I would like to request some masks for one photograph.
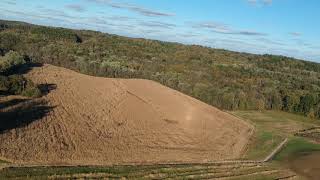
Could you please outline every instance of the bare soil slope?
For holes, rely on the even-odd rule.
[[[9,129],[0,133],[0,156],[19,163],[46,164],[76,164],[97,165],[135,163],[197,162],[204,162],[216,160],[239,158],[244,150],[253,129],[249,124],[235,117],[190,97],[152,81],[135,79],[129,80],[94,77],[80,74],[70,70],[50,65],[35,68],[26,75],[31,78],[37,83],[55,84],[57,88],[40,99],[49,102],[50,107],[44,116],[39,116],[40,120],[32,121],[27,125],[16,128]]]

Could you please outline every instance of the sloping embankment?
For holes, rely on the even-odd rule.
[[[27,125],[9,128],[0,134],[0,156],[18,163],[44,164],[97,165],[135,163],[197,162],[206,162],[218,160],[239,158],[251,135],[252,127],[245,122],[235,117],[190,97],[152,81],[135,79],[129,80],[94,77],[85,75],[66,69],[49,65],[32,69],[27,75],[37,83],[42,84],[52,84],[57,88],[41,99],[48,103],[49,108],[42,115],[36,108],[29,112],[38,112],[39,116],[33,117]],[[23,120],[25,116],[17,116],[18,122]],[[10,110],[5,108],[0,111],[5,112]]]

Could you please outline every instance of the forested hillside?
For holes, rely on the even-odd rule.
[[[141,78],[154,80],[222,109],[229,110],[262,110],[267,109],[288,111],[306,115],[312,118],[320,118],[320,64],[295,59],[281,56],[265,55],[256,55],[209,48],[200,46],[193,46],[143,39],[135,39],[91,31],[72,30],[39,26],[16,22],[0,21],[0,55],[4,55],[10,51],[16,51],[29,60],[42,63],[48,63],[72,69],[86,74],[109,77],[130,78]]]

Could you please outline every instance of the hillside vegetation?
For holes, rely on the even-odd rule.
[[[192,96],[204,102],[226,110],[280,110],[302,114],[311,118],[320,118],[320,98],[319,94],[320,86],[320,64],[295,59],[281,56],[265,55],[256,55],[209,48],[198,46],[189,46],[176,43],[172,43],[142,39],[135,39],[91,31],[77,30],[72,30],[39,26],[16,22],[0,21],[0,54],[4,55],[11,50],[18,52],[33,61],[61,66],[87,74],[98,76],[125,78],[141,78],[153,80]]]
[[[0,95],[21,95],[31,97],[37,97],[41,95],[41,93],[39,87],[32,82],[31,80],[27,79],[20,74],[21,70],[25,69],[27,65],[27,63],[23,56],[22,57],[19,53],[12,51],[7,52],[4,56],[0,56]]]

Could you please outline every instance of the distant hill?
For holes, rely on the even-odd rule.
[[[192,45],[187,45],[142,39],[135,39],[91,31],[46,27],[17,22],[0,21],[0,54],[4,54],[10,50],[17,51],[32,61],[51,64],[68,68],[87,74],[98,76],[125,78],[141,78],[153,80],[194,97],[202,101],[222,109],[231,110],[246,110],[251,109],[262,110],[267,109],[280,110],[302,114],[312,118],[320,118],[320,64],[281,56],[267,55],[256,55],[245,53],[241,53]]]

